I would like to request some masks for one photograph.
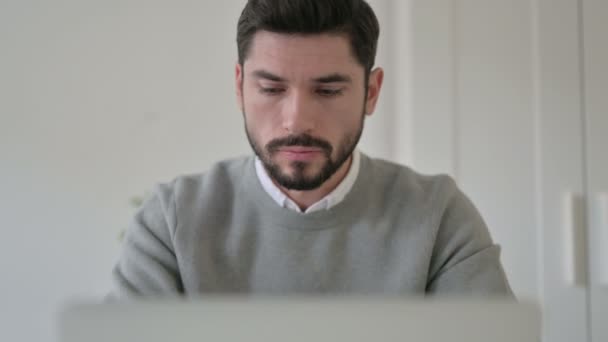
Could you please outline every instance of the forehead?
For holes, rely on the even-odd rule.
[[[353,77],[360,72],[363,73],[363,68],[353,56],[349,40],[346,35],[330,34],[298,35],[283,34],[264,31],[258,31],[254,37],[247,58],[244,62],[246,70],[253,71],[257,69],[263,69],[286,76],[290,75],[295,76],[308,76],[312,77],[337,72],[351,75]]]

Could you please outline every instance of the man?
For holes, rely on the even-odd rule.
[[[383,69],[373,68],[379,30],[377,19],[368,4],[361,0],[249,0],[237,24],[238,62],[235,69],[235,83],[238,102],[243,114],[247,136],[256,156],[220,162],[204,173],[179,177],[168,184],[160,185],[139,211],[127,233],[122,255],[114,270],[114,296],[225,293],[291,294],[316,293],[400,294],[405,295],[452,294],[512,295],[499,259],[499,247],[493,244],[487,229],[475,208],[449,177],[420,175],[406,167],[368,157],[356,149],[367,116],[373,113],[382,87]]]

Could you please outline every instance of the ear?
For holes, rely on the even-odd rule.
[[[376,68],[370,73],[368,83],[367,100],[365,110],[365,115],[370,115],[374,112],[379,96],[383,81],[384,73],[382,68]]]
[[[242,83],[243,81],[243,68],[241,64],[237,62],[235,66],[235,86],[237,99],[237,103],[241,111],[242,113],[244,108],[243,101]]]

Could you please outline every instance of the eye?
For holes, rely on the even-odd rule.
[[[271,87],[261,87],[260,90],[261,93],[268,95],[277,95],[283,92],[284,92],[284,90],[283,88]]]
[[[331,97],[338,96],[342,94],[342,89],[338,88],[337,89],[331,88],[321,88],[316,90],[317,94],[318,94],[325,97]]]

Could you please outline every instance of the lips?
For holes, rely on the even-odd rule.
[[[322,150],[317,148],[305,147],[289,146],[291,147],[287,147],[279,149],[280,152],[297,153],[295,154],[304,153],[302,154],[309,153],[318,153],[322,152]]]
[[[301,161],[306,161],[311,160],[323,154],[323,150],[318,148],[308,147],[302,147],[291,146],[278,149],[279,154],[287,158],[287,159]]]

